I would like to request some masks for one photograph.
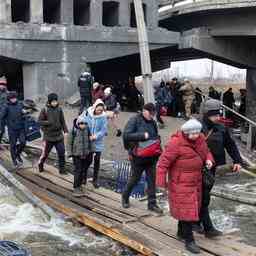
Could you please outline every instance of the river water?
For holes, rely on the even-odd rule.
[[[107,255],[114,255],[118,256],[125,255],[133,255],[135,254],[118,244],[101,235],[93,233],[84,227],[76,226],[63,217],[49,220],[46,215],[37,208],[28,203],[24,203],[18,200],[12,190],[5,184],[0,183],[0,240],[11,240],[23,245],[31,251],[33,255],[41,256],[45,255],[54,256],[75,256],[86,255],[90,256]]]

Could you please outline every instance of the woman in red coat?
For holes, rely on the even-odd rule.
[[[165,148],[165,149],[160,158],[157,167],[157,186],[165,188],[168,188],[170,210],[171,214],[175,219],[179,220],[178,225],[178,237],[185,240],[187,250],[188,250],[194,253],[200,253],[200,249],[195,243],[192,230],[192,223],[198,221],[201,206],[202,194],[202,170],[205,165],[210,169],[213,165],[213,158],[206,144],[204,135],[200,133],[202,128],[201,123],[194,119],[191,119],[184,124],[181,128],[181,130],[171,137]]]

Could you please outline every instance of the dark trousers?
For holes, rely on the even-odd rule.
[[[206,232],[212,229],[213,228],[213,224],[211,220],[211,218],[209,212],[209,208],[211,196],[210,193],[212,188],[207,188],[203,186],[202,204],[200,212],[200,223],[203,224],[204,229]]]
[[[155,166],[156,168],[156,162],[152,162],[148,164],[139,164],[132,160],[131,163],[131,167],[132,175],[128,181],[125,191],[123,193],[123,198],[127,200],[128,200],[133,189],[138,183],[139,182],[144,171],[146,172],[146,178],[148,185],[148,206],[150,207],[156,205],[156,184],[155,186],[156,178],[156,171]]]
[[[93,178],[93,182],[97,182],[100,168],[101,152],[94,152],[96,153],[91,153],[93,154],[94,166]]]
[[[80,109],[81,114],[84,110],[89,108],[91,104],[91,97],[82,93],[80,93],[81,100]]]
[[[178,235],[185,239],[186,242],[190,242],[194,241],[194,238],[192,228],[193,222],[185,221],[178,221]]]
[[[75,167],[74,180],[74,188],[77,188],[81,186],[84,181],[86,185],[87,177],[87,173],[89,168],[92,161],[92,154],[89,154],[87,157],[83,158],[82,158],[78,156],[74,156],[73,158],[73,162]]]
[[[161,106],[162,108],[161,104],[157,103],[156,106],[156,116],[157,120],[160,124],[164,124],[164,122],[161,116]]]
[[[10,131],[10,130],[8,131],[10,146],[10,151],[12,160],[15,165],[17,164],[17,156],[19,156],[22,152],[24,149],[26,145],[26,141],[25,132],[24,130],[18,130]],[[19,143],[19,144],[16,143],[20,142]]]
[[[62,140],[60,141],[52,142],[48,141],[44,141],[44,144],[42,154],[39,160],[39,164],[41,164],[43,165],[48,157],[48,156],[54,146],[57,152],[59,164],[59,168],[60,172],[64,170],[65,166],[65,149],[64,140]]]

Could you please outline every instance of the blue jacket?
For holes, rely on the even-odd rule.
[[[169,89],[165,86],[166,87],[160,87],[156,89],[155,94],[155,98],[157,103],[163,106],[166,105],[172,104],[171,103],[173,99],[173,98]]]
[[[23,111],[24,109],[24,107],[22,103],[17,101],[15,104],[13,104],[9,102],[4,106],[0,114],[0,120],[4,123],[6,123],[8,128],[9,132],[12,131],[18,130],[25,129],[25,116]]]
[[[91,147],[93,152],[102,152],[104,149],[104,139],[107,134],[107,129],[108,123],[107,118],[105,113],[102,114],[98,116],[94,115],[94,107],[90,107],[86,112],[82,113],[81,117],[83,118],[88,125],[90,130],[90,132],[92,135],[96,135],[96,140],[92,142]]]

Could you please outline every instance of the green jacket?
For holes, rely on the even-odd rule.
[[[58,107],[54,108],[50,106],[46,106],[48,107],[42,109],[40,114],[39,117],[38,121],[41,126],[43,133],[44,140],[47,141],[53,142],[60,141],[64,139],[63,132],[68,133],[67,125],[66,124],[63,111],[61,107]]]
[[[86,125],[86,129],[83,130],[79,129],[73,128],[73,131],[69,133],[67,140],[67,144],[66,151],[67,149],[67,154],[69,157],[72,156],[84,157],[86,156],[90,153],[91,149],[91,144],[89,138],[90,134],[88,125],[87,127]]]

